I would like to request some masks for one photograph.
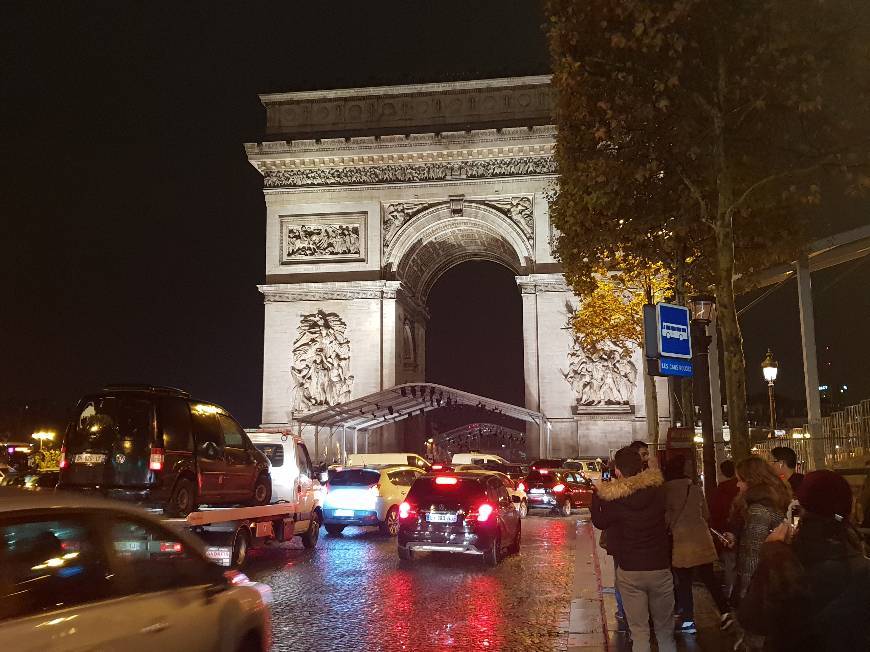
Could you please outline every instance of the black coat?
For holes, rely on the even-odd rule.
[[[665,520],[665,497],[662,474],[656,469],[648,469],[636,475],[603,483],[592,499],[591,510],[593,525],[606,532],[608,554],[613,555],[616,565],[623,570],[634,571],[645,571],[669,569],[671,564],[671,548]]]

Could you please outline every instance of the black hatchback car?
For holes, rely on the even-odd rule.
[[[584,477],[580,472],[569,469],[558,469],[543,468],[531,470],[526,478],[522,483],[527,495],[527,503],[529,511],[536,509],[545,509],[563,516],[570,516],[573,508],[590,507],[595,488],[591,480]]]
[[[514,501],[498,476],[481,473],[458,473],[427,475],[415,480],[405,500],[399,508],[398,556],[403,560],[412,560],[416,552],[445,552],[480,555],[488,565],[494,566],[501,560],[503,553],[514,554],[519,553],[521,538],[521,519],[512,502],[519,502],[519,496]]]
[[[242,428],[223,408],[211,403],[193,400],[188,393],[170,388],[136,385],[114,385],[80,400],[64,435],[58,489],[97,491],[111,497],[135,500],[162,507],[171,516],[185,516],[199,505],[268,504],[272,490],[268,459],[251,442]]]

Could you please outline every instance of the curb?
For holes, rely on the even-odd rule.
[[[577,521],[574,577],[568,627],[568,652],[609,652],[612,648],[608,630],[607,613],[611,606],[605,602],[601,560],[598,551],[598,536],[592,524],[587,521]],[[612,598],[606,602],[613,602]]]

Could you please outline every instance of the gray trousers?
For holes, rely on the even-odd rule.
[[[674,633],[674,598],[673,579],[670,569],[650,571],[628,571],[617,567],[616,572],[617,582],[622,598],[633,641],[633,652],[650,652],[650,634],[649,621],[651,616],[654,625],[659,652],[676,652]]]

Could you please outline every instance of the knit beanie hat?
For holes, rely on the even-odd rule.
[[[845,519],[849,518],[852,506],[852,491],[847,481],[840,475],[829,470],[817,470],[807,474],[796,491],[796,496],[802,507],[808,511],[819,515],[831,517],[837,515]]]

